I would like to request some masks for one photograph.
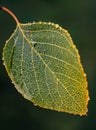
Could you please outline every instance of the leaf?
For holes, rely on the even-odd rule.
[[[4,48],[3,51],[3,58],[6,70],[7,70],[8,74],[16,88],[25,98],[42,107],[54,110],[65,112],[82,115],[85,115],[87,111],[88,98],[88,94],[86,76],[83,70],[82,66],[80,62],[80,57],[76,48],[72,41],[72,40],[68,32],[60,27],[59,25],[51,23],[39,22],[35,23],[21,24],[20,23],[18,24],[15,31],[6,43]]]

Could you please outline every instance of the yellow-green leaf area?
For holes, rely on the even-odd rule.
[[[87,83],[85,74],[82,66],[80,62],[80,57],[76,48],[69,34],[66,30],[61,28],[59,25],[51,23],[39,22],[35,22],[37,23],[19,24],[17,25],[16,29],[12,35],[6,43],[4,48],[3,51],[3,58],[6,70],[7,70],[8,74],[16,88],[25,98],[42,107],[58,111],[71,113],[80,115],[84,115],[87,113],[88,95]]]

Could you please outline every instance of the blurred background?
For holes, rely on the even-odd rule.
[[[2,58],[2,50],[6,40],[7,40],[12,33],[16,26],[14,20],[6,12],[0,11],[0,130],[7,130],[5,129],[12,130],[89,130],[96,129],[96,56],[96,4],[96,0],[0,0],[0,4],[5,6],[14,12],[15,14],[18,18],[21,23],[24,23],[36,21],[45,21],[57,23],[64,28],[68,30],[71,35],[73,40],[77,47],[81,56],[81,61],[87,74],[88,83],[88,87],[90,92],[90,97],[91,99],[88,106],[89,111],[87,116],[80,116],[64,113],[44,109],[36,106],[32,103],[22,97],[17,91],[8,76],[3,65]]]

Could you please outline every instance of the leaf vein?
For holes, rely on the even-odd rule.
[[[81,74],[76,67],[65,61],[58,58],[54,57],[50,55],[40,53],[40,55],[41,55],[52,58],[53,59],[57,60],[66,64],[69,66],[70,66],[74,69],[81,75]]]
[[[25,86],[25,87],[30,94],[31,94],[28,88],[24,79],[25,75],[24,77],[23,68],[24,55],[24,37],[22,40],[22,46],[21,59],[21,70],[20,70],[22,77],[23,80],[22,80]]]
[[[72,41],[70,45],[70,43],[68,38],[66,37],[68,36],[64,36],[62,33],[52,30],[43,30],[45,29],[41,30],[37,30],[33,31],[29,30],[31,31],[25,30],[22,29],[22,31],[27,33],[30,32],[28,33],[37,32],[50,32],[59,34],[61,36],[66,39],[67,42],[68,40],[68,44],[72,47]],[[65,34],[65,35],[67,34],[63,31]]]
[[[41,56],[37,51],[38,50],[34,49],[35,52],[39,57],[45,65],[56,79],[57,81],[58,82],[59,82],[64,89],[65,89],[68,94],[78,106],[82,111],[83,109],[79,104],[70,93],[67,89],[66,86],[63,85],[63,84],[57,77],[54,73],[45,62]]]
[[[50,93],[50,88],[47,82],[47,78],[46,69],[46,65],[45,68],[45,74],[46,84],[48,88],[49,94],[50,95],[52,100],[54,101],[52,102],[56,104],[56,106],[58,106],[56,102],[55,102],[53,97],[52,96],[51,91]]]
[[[64,86],[60,80],[55,76],[57,75],[54,75],[54,73],[45,62],[41,56],[34,47],[34,50],[33,48],[30,43],[30,42],[26,36],[25,35],[22,29],[20,27],[21,32],[24,37],[28,42],[29,45],[39,57],[45,65],[50,71],[52,74],[56,79],[62,86],[66,91],[68,94],[78,106],[82,111],[83,109],[79,104],[70,93],[67,89],[66,86]],[[72,43],[72,41],[70,41],[70,42],[71,44],[70,45],[72,46],[70,47],[74,47],[71,45]],[[68,38],[65,40],[69,41]],[[74,66],[72,67],[76,69]],[[59,34],[62,35],[64,37],[61,33]],[[48,29],[48,31],[49,31],[49,30]],[[71,40],[71,39],[70,38],[70,40]],[[69,43],[68,42],[68,44],[69,44]],[[54,58],[54,57],[53,56],[53,58]],[[55,59],[56,59],[56,58],[55,57]],[[57,60],[58,60],[58,59],[57,58]],[[69,65],[70,65],[70,64],[69,63]]]
[[[58,45],[54,43],[55,44],[52,44],[48,42],[35,42],[35,43],[40,44],[44,45],[43,44],[56,47],[60,49],[65,50],[71,54],[71,55],[75,57],[77,56],[73,54],[69,49],[59,46]]]
[[[81,87],[81,83],[77,80],[74,79],[69,76],[65,75],[67,74],[60,73],[55,71],[54,73],[57,74],[64,76],[69,79],[74,81],[79,84],[80,84]]]
[[[33,51],[33,47],[31,47],[31,56],[33,69],[34,73],[35,79],[37,86],[38,92],[43,102],[43,98],[40,92],[40,90],[37,78],[35,69],[34,62],[34,56]]]

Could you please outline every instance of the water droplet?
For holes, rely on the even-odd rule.
[[[4,61],[4,57],[2,57],[3,62]]]
[[[57,29],[59,26],[58,24],[55,25]]]
[[[9,40],[6,40],[6,44],[8,41]]]
[[[34,39],[30,39],[31,41],[32,46],[34,47],[38,44],[34,41],[32,40]]]
[[[45,55],[45,48],[43,52]]]
[[[22,72],[20,72],[20,76],[22,76]]]
[[[47,24],[51,25],[51,22],[50,22]]]
[[[88,102],[90,99],[90,97],[88,97]]]
[[[5,63],[3,62],[4,67],[5,65]]]
[[[34,106],[36,106],[38,105],[34,103]]]
[[[71,46],[74,48],[76,48],[76,46],[74,45]]]
[[[39,23],[40,24],[42,24],[41,20]]]
[[[31,94],[34,95],[34,93]]]
[[[84,72],[84,77],[86,77],[86,74]]]
[[[33,43],[33,45],[35,48],[37,44],[35,43]]]

